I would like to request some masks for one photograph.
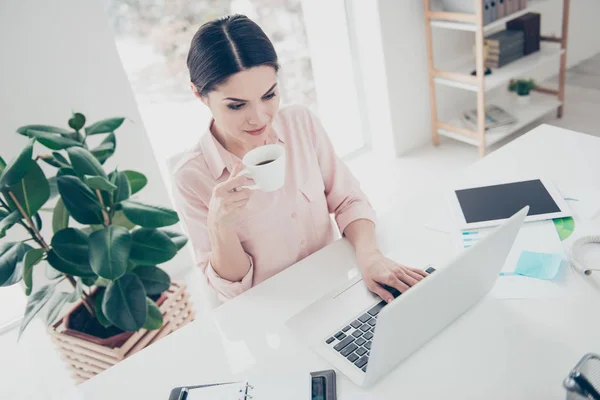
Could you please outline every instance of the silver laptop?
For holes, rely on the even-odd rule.
[[[429,276],[403,294],[395,293],[396,298],[387,305],[369,291],[359,277],[312,304],[286,323],[293,333],[307,343],[313,350],[359,386],[369,386],[385,375],[483,298],[494,285],[529,209],[525,207],[475,245],[459,254],[454,260],[430,272]]]

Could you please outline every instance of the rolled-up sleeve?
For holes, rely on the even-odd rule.
[[[208,217],[208,206],[202,199],[201,194],[196,190],[197,186],[193,181],[198,179],[191,173],[180,171],[174,177],[173,192],[174,202],[182,224],[188,236],[193,248],[197,266],[200,267],[209,284],[217,293],[222,301],[232,298],[251,288],[254,269],[254,262],[252,257],[247,254],[250,261],[250,269],[240,282],[234,282],[221,278],[214,269],[211,262],[211,246],[209,238],[207,221]]]
[[[355,178],[347,166],[336,154],[332,144],[322,125],[316,116],[307,110],[310,120],[311,130],[313,134],[313,140],[325,189],[329,212],[335,214],[335,219],[340,231],[343,234],[347,226],[354,221],[361,219],[366,219],[376,223],[376,215],[367,197],[361,190],[359,181]]]

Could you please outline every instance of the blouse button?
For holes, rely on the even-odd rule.
[[[297,217],[297,213],[296,212],[292,212],[291,216],[292,218],[296,218]]]

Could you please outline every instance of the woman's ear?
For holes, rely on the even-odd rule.
[[[194,84],[190,82],[190,86],[195,97],[196,97],[201,100],[204,104],[208,106],[208,100],[206,96],[202,96],[199,92],[199,91],[195,84]]]
[[[195,97],[196,97],[201,100],[202,100],[202,97],[199,92],[198,89],[194,83],[190,82],[190,87]]]

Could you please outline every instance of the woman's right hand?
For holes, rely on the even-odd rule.
[[[225,181],[216,185],[213,189],[212,196],[208,208],[208,225],[214,229],[231,229],[238,215],[243,211],[252,195],[254,190],[242,187],[254,184],[253,180],[245,175],[237,176],[243,169],[243,164],[239,163],[234,168],[229,178]]]

